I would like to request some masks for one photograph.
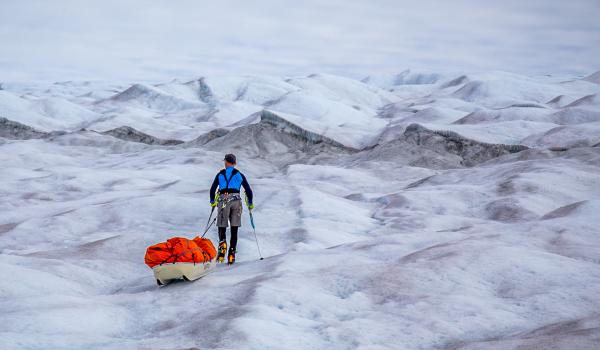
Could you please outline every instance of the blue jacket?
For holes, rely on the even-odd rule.
[[[240,193],[240,188],[243,187],[246,193],[248,200],[248,204],[252,204],[253,197],[253,193],[249,184],[244,175],[232,166],[221,170],[215,177],[210,190],[210,202],[213,203],[215,199],[215,194],[218,186],[220,193]]]

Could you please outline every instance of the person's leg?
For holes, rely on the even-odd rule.
[[[221,228],[225,229],[229,224],[229,218],[231,214],[230,211],[230,207],[228,203],[223,204],[223,199],[219,198],[218,204],[217,223],[219,230],[221,230]]]
[[[236,200],[231,202],[230,214],[229,219],[231,226],[231,234],[229,251],[228,258],[228,263],[231,264],[235,263],[235,257],[237,242],[237,235],[239,226],[241,226],[241,215],[242,209],[241,200]]]
[[[218,247],[217,262],[223,262],[225,258],[225,255],[227,251],[226,231],[226,227],[218,227],[219,243]]]
[[[231,202],[231,206],[229,210],[229,217],[230,225],[233,227],[237,227],[241,226],[242,206],[242,201],[240,200],[236,200]]]
[[[218,227],[218,230],[219,242],[226,241],[226,227]]]
[[[228,225],[228,219],[230,214],[228,206],[223,204],[221,198],[218,203],[218,212],[217,221],[219,240],[219,245],[218,249],[217,262],[224,262],[227,251],[226,234],[226,229]]]
[[[238,226],[231,226],[230,248],[231,249],[235,251],[236,250],[238,235]]]
[[[235,263],[235,259],[237,240],[238,226],[231,226],[231,232],[230,245],[227,260],[229,265],[233,264]]]

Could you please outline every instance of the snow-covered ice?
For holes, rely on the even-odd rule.
[[[275,349],[596,349],[600,343],[600,111],[598,73],[580,78],[531,77],[499,72],[464,74],[407,71],[391,76],[373,75],[361,81],[324,74],[296,77],[213,77],[154,84],[126,84],[73,82],[50,84],[6,84],[0,96],[0,195],[0,264],[4,272],[0,290],[0,349]],[[142,258],[147,246],[173,236],[191,237],[202,230],[209,214],[208,189],[225,152],[234,152],[255,193],[257,234],[265,260],[259,261],[253,236],[245,213],[238,246],[238,263],[233,267],[218,266],[217,271],[195,282],[158,287]],[[122,126],[133,129],[111,135],[103,133]]]

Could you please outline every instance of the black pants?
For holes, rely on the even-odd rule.
[[[236,250],[238,234],[238,226],[231,226],[231,234],[229,248],[235,251]],[[219,241],[226,241],[226,228],[224,227],[219,227],[218,230],[219,237]]]

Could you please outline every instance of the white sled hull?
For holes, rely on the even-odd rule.
[[[203,263],[195,263],[183,262],[158,265],[152,268],[158,284],[163,285],[177,279],[182,279],[192,281],[200,278],[211,272],[214,268],[216,264],[215,258],[211,261]]]

